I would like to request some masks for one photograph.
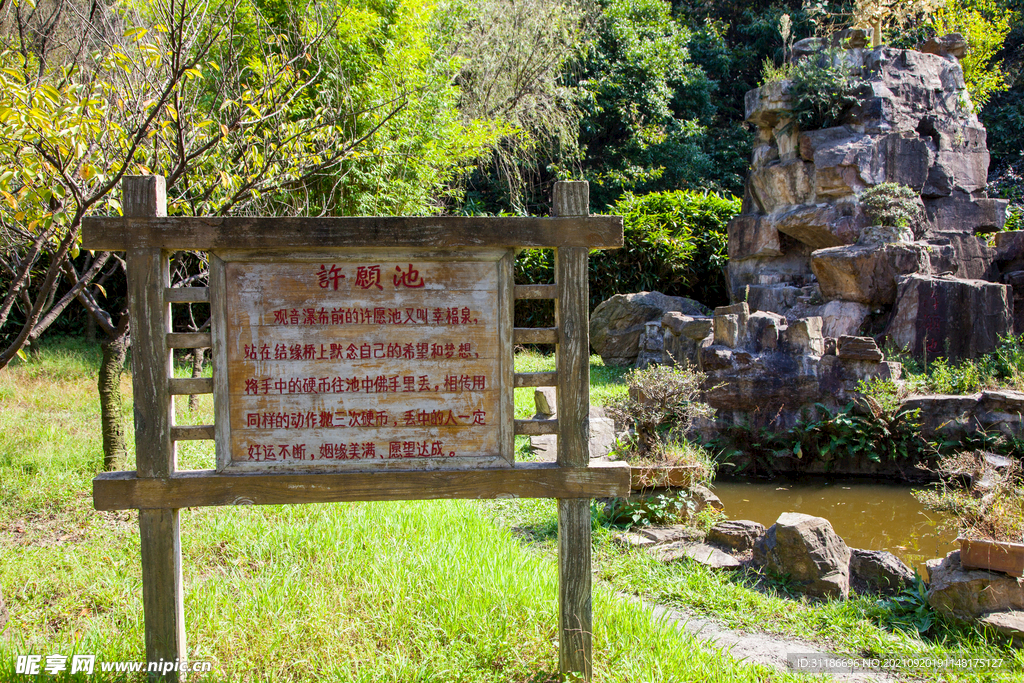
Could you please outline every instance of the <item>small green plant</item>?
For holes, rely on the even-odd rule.
[[[927,593],[928,587],[919,574],[915,571],[914,583],[905,587],[897,596],[882,602],[891,612],[890,623],[897,628],[920,635],[930,631],[936,620],[936,614],[927,599]]]
[[[771,58],[767,57],[763,60],[762,67],[762,73],[759,85],[762,87],[769,84],[779,82],[786,79],[790,76],[792,69],[792,64],[789,62],[784,62],[777,67]]]
[[[800,130],[812,130],[840,125],[847,110],[857,102],[855,92],[859,84],[852,67],[845,57],[844,51],[826,49],[814,55],[808,56],[792,67],[789,76],[792,80],[791,93],[793,100],[792,112],[793,118]]]
[[[620,446],[620,453],[626,460],[674,464],[699,459],[701,449],[684,444],[686,435],[697,418],[712,416],[713,410],[699,399],[702,385],[707,376],[687,366],[670,366],[655,365],[644,369],[634,369],[623,377],[629,389],[628,398],[608,406],[608,411],[615,420],[632,427],[632,437]]]
[[[923,217],[923,213],[918,193],[908,186],[895,183],[886,182],[867,189],[858,198],[867,217],[873,225],[909,228],[917,232]]]
[[[925,507],[949,515],[943,524],[956,530],[959,535],[972,538],[1021,543],[1024,538],[1024,483],[1020,462],[1014,459],[997,469],[982,451],[968,451],[945,456],[939,460],[936,470],[942,478],[935,488],[914,491],[914,495]],[[972,482],[972,488],[966,488],[958,484],[966,477]]]
[[[625,528],[640,526],[652,526],[685,523],[695,511],[694,502],[688,497],[677,492],[665,492],[652,495],[637,496],[630,498],[617,498],[608,503],[597,515],[598,522],[612,527]]]

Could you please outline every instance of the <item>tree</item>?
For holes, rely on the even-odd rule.
[[[937,9],[932,16],[930,28],[939,36],[955,32],[962,34],[967,42],[966,53],[960,61],[967,89],[975,106],[979,109],[985,106],[994,92],[1005,90],[1009,87],[1008,74],[1004,71],[1002,61],[995,59],[1011,29],[1014,12],[997,4],[994,0],[950,0],[947,4]]]
[[[46,7],[10,0],[4,19],[0,57],[0,258],[6,290],[0,303],[0,369],[55,321],[72,301],[80,301],[107,336],[100,384],[119,378],[130,333],[126,310],[105,305],[97,280],[124,266],[114,253],[92,254],[76,269],[82,219],[89,214],[120,212],[116,189],[125,174],[159,173],[167,178],[171,214],[402,212],[430,211],[432,195],[495,140],[490,127],[459,119],[449,62],[434,70],[428,34],[429,4],[420,1],[347,4],[332,15],[309,3],[283,27],[271,25],[255,5],[204,0],[159,0],[140,6],[79,5],[79,0],[54,0]],[[115,406],[103,400],[104,425],[118,417]],[[106,465],[123,449],[113,434]],[[184,274],[200,279],[202,271]]]

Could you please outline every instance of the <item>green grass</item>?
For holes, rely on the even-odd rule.
[[[556,565],[551,557],[534,552],[504,525],[496,524],[493,504],[468,501],[419,502],[191,509],[182,512],[182,545],[189,655],[215,664],[210,680],[318,681],[551,681],[557,668]],[[98,352],[81,343],[50,345],[0,374],[0,585],[12,616],[5,636],[0,637],[0,680],[27,680],[12,673],[16,654],[96,654],[101,662],[144,658],[137,513],[100,513],[91,508],[91,480],[102,463],[95,384]],[[802,679],[763,668],[742,665],[680,632],[601,586],[594,592],[594,679],[621,681],[781,681]],[[212,448],[200,442],[182,450],[181,467],[212,467]],[[192,415],[179,408],[179,421],[200,423],[211,419],[208,397]]]
[[[910,617],[890,601],[870,596],[855,596],[847,601],[816,602],[788,593],[785,583],[752,574],[721,573],[689,561],[665,565],[639,549],[624,549],[612,541],[612,530],[595,525],[595,560],[596,578],[612,589],[720,621],[733,628],[748,632],[763,631],[817,642],[833,653],[859,657],[913,656],[939,658],[995,658],[1004,660],[1004,671],[991,677],[980,670],[919,674],[923,680],[962,681],[1020,681],[1024,675],[1024,650],[1015,650],[1000,640],[989,638],[972,627],[948,621],[929,611],[937,621],[923,636],[907,626]],[[543,556],[554,557],[556,550],[557,513],[553,501],[495,501],[489,505],[498,525],[515,528]]]

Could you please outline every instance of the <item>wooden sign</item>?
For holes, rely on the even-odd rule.
[[[426,469],[511,466],[513,451],[511,308],[504,274],[513,259],[509,250],[371,255],[346,249],[329,252],[286,256],[226,252],[213,257],[214,281],[224,288],[223,305],[213,321],[216,361],[228,369],[216,390],[218,471],[330,471],[388,469]]]
[[[630,469],[623,463],[589,463],[589,364],[587,262],[589,249],[622,247],[622,218],[590,215],[586,182],[556,182],[553,217],[359,217],[355,218],[167,217],[163,177],[124,178],[124,216],[85,218],[82,248],[126,250],[135,415],[136,471],[100,473],[93,481],[94,506],[99,510],[139,509],[146,656],[150,662],[187,659],[180,525],[181,509],[212,505],[288,504],[441,498],[547,497],[558,498],[559,670],[591,676],[591,498],[627,495]],[[521,247],[554,248],[555,282],[547,284],[513,285],[514,249]],[[210,287],[173,288],[169,280],[169,254],[178,249],[209,251]],[[512,387],[556,386],[557,419],[513,420]],[[555,371],[514,374],[512,352],[515,343],[556,343]],[[514,434],[557,434],[557,458],[555,463],[514,463]],[[173,377],[172,349],[209,348],[214,352],[214,379]],[[174,396],[213,392],[215,409],[213,425],[176,425]],[[512,328],[514,299],[553,299],[556,323],[554,328]],[[178,440],[216,440],[217,470],[180,471],[175,453]],[[171,305],[210,302],[211,333],[181,333],[172,330]],[[178,681],[175,671],[159,677]]]

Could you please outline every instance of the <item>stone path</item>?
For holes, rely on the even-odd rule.
[[[621,597],[643,606],[659,619],[664,619],[738,660],[769,666],[783,671],[794,671],[787,658],[787,654],[813,654],[831,656],[820,645],[808,641],[771,634],[741,631],[729,628],[714,620],[690,614],[677,609],[647,602],[630,595],[618,593]],[[853,683],[895,683],[908,680],[905,676],[900,679],[882,670],[868,673],[831,674],[831,680]]]

